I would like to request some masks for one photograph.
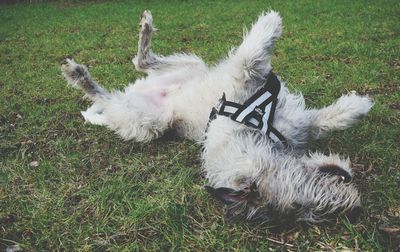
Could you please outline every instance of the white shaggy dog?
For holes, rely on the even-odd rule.
[[[180,135],[201,143],[204,149],[202,155],[204,171],[209,181],[208,191],[226,204],[228,216],[252,220],[290,220],[312,222],[328,221],[333,215],[344,213],[351,217],[359,210],[361,205],[357,190],[350,182],[352,173],[349,161],[332,154],[327,156],[318,153],[306,154],[305,148],[308,141],[319,138],[329,131],[348,128],[368,113],[372,105],[371,99],[353,94],[344,95],[335,103],[321,109],[306,109],[302,95],[290,93],[282,82],[279,94],[272,126],[284,136],[285,142],[275,140],[260,130],[237,122],[226,116],[217,114],[207,127],[210,111],[224,93],[227,100],[242,104],[264,86],[271,71],[272,50],[281,33],[281,19],[278,13],[273,11],[262,14],[245,36],[242,44],[223,61],[215,67],[208,67],[197,55],[177,54],[165,57],[154,54],[151,50],[151,37],[154,30],[151,13],[146,10],[141,16],[138,53],[133,62],[137,70],[146,72],[148,76],[129,85],[124,92],[117,91],[109,92],[98,85],[91,77],[86,67],[79,65],[69,58],[62,66],[62,72],[69,83],[84,90],[88,98],[93,101],[93,105],[82,114],[87,122],[103,125],[118,133],[123,139],[146,142],[158,137],[169,128],[175,129]]]

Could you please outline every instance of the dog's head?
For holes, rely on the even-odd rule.
[[[239,187],[234,188],[224,187],[214,188],[206,185],[206,190],[214,197],[225,204],[226,216],[230,219],[239,219],[285,223],[304,222],[315,223],[333,220],[339,215],[346,215],[350,221],[355,221],[361,212],[361,206],[358,193],[352,182],[352,176],[349,161],[340,158],[336,155],[325,156],[320,154],[314,154],[307,157],[296,158],[288,157],[282,162],[276,162],[281,167],[268,167],[268,162],[255,177],[240,178]]]

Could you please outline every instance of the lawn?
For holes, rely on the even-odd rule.
[[[231,250],[236,251],[299,250],[340,250],[383,251],[399,249],[400,229],[400,2],[396,0],[380,1],[308,1],[304,0],[282,1],[151,1],[59,1],[35,3],[0,4],[0,247],[2,251],[16,245],[26,251],[102,251],[163,250],[210,251]],[[352,224],[340,217],[335,223],[312,226],[297,225],[277,231],[266,224],[233,222],[224,219],[221,205],[206,194],[203,186],[206,182],[201,173],[200,148],[195,143],[170,136],[145,144],[123,141],[106,128],[85,124],[79,112],[89,106],[80,91],[69,88],[60,73],[60,64],[67,55],[88,66],[93,76],[106,87],[119,89],[143,75],[134,71],[131,59],[136,52],[139,15],[145,8],[152,11],[158,31],[154,38],[154,50],[165,55],[177,52],[193,52],[211,64],[217,63],[227,51],[241,42],[242,28],[251,24],[264,9],[278,10],[283,17],[284,31],[275,51],[274,69],[291,87],[303,93],[310,107],[319,107],[331,103],[342,94],[353,90],[374,97],[375,107],[359,125],[345,131],[334,133],[309,147],[327,153],[336,152],[351,158],[355,172],[355,183],[360,190],[364,210],[358,223]]]

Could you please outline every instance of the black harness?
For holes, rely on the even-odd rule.
[[[243,103],[243,105],[230,101],[226,101],[225,92],[217,105],[213,108],[210,114],[209,123],[219,115],[226,116],[237,122],[245,124],[247,126],[259,129],[262,133],[266,135],[275,142],[279,141],[285,144],[287,143],[283,135],[273,127],[273,119],[278,100],[277,97],[281,88],[281,84],[276,75],[270,72],[267,77],[265,85],[260,89],[256,93]]]

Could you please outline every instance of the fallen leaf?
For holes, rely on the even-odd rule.
[[[394,217],[400,217],[400,208],[389,208],[387,212],[389,216]]]
[[[35,167],[39,166],[39,162],[37,161],[31,161],[29,164],[30,167]]]
[[[380,225],[379,227],[379,231],[380,230],[386,233],[391,234],[400,234],[400,228],[396,227],[389,227],[384,225]]]
[[[13,246],[8,246],[5,251],[8,252],[13,252],[22,251],[21,247],[18,245],[11,245]]]

